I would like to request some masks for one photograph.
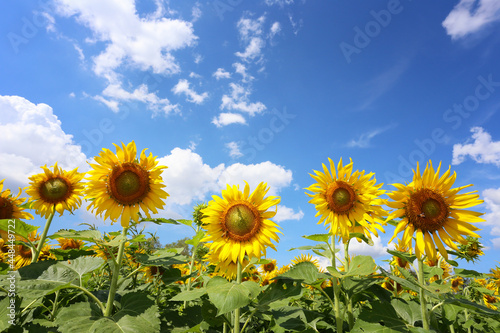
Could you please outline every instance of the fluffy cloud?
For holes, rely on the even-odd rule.
[[[208,98],[208,93],[206,92],[202,93],[201,95],[197,93],[192,89],[190,88],[190,84],[187,80],[183,79],[182,79],[172,88],[172,92],[177,95],[182,94],[186,95],[188,101],[196,104],[200,104],[203,103],[206,98]]]
[[[72,135],[66,134],[61,127],[61,123],[49,105],[41,103],[35,104],[22,97],[16,96],[0,96],[0,109],[2,113],[0,120],[0,133],[2,133],[2,144],[0,148],[0,179],[6,178],[6,185],[11,187],[27,185],[29,175],[41,172],[40,166],[46,165],[51,166],[56,162],[65,169],[72,169],[80,166],[80,171],[86,167],[86,156],[82,152],[80,146],[74,144]]]
[[[206,200],[209,194],[215,194],[220,195],[220,191],[226,187],[226,184],[238,184],[242,190],[246,180],[253,190],[262,181],[266,182],[270,188],[268,195],[276,195],[281,189],[290,185],[292,178],[292,172],[279,165],[274,164],[269,161],[257,164],[246,165],[238,163],[227,166],[220,164],[214,167],[204,163],[201,156],[189,149],[174,148],[169,155],[159,158],[159,164],[169,167],[162,173],[164,182],[167,186],[166,190],[170,195],[166,202],[170,205],[174,204],[181,205],[185,205],[192,204],[196,201]]]
[[[442,23],[448,34],[454,39],[458,39],[479,31],[493,22],[500,20],[500,2],[497,0],[461,0],[453,9]]]
[[[262,16],[257,19],[254,19],[246,17],[239,20],[237,25],[241,40],[245,43],[245,50],[241,52],[234,53],[244,61],[248,62],[253,61],[258,61],[262,59],[262,50],[265,46],[265,42],[262,37],[263,31],[263,27],[265,20],[265,16]]]
[[[234,158],[238,158],[243,156],[243,155],[240,150],[238,143],[233,141],[225,144],[226,148],[228,148],[230,157]]]
[[[374,259],[388,255],[387,249],[393,249],[394,247],[393,243],[391,243],[387,246],[388,245],[382,244],[381,238],[379,237],[372,236],[373,246],[368,245],[364,242],[359,242],[355,239],[350,242],[349,249],[349,255],[367,255],[373,257]],[[345,257],[344,250],[341,246],[341,258]]]
[[[281,26],[279,22],[274,22],[270,29],[269,36],[270,40],[271,39],[277,34],[281,31]]]
[[[463,162],[468,155],[477,163],[494,164],[500,168],[500,141],[492,141],[492,137],[489,133],[485,132],[483,128],[479,127],[474,127],[471,129],[473,142],[469,143],[470,139],[464,144],[455,144],[453,147],[453,157],[452,164],[459,164]]]
[[[483,219],[487,220],[485,224],[492,227],[491,232],[491,236],[497,236],[498,238],[491,239],[495,248],[500,248],[500,231],[500,188],[495,189],[487,189],[482,192],[482,196],[484,199],[487,208],[490,212],[484,215]]]
[[[229,113],[220,113],[218,116],[213,118],[212,123],[216,125],[217,127],[221,127],[226,126],[232,124],[246,124],[246,120],[245,119],[241,114]]]
[[[224,68],[219,68],[213,73],[213,77],[214,77],[218,80],[225,78],[230,78],[231,74],[223,69]]]
[[[285,221],[288,220],[299,220],[303,218],[304,214],[302,210],[299,210],[299,212],[295,212],[293,209],[282,205],[278,205],[277,213],[273,219],[274,221],[279,222]]]
[[[94,43],[102,41],[105,45],[105,50],[93,57],[93,70],[95,74],[106,79],[110,85],[106,90],[112,90],[117,86],[121,88],[121,76],[119,71],[125,67],[143,71],[150,70],[157,74],[162,74],[166,75],[180,72],[180,68],[172,52],[195,45],[197,39],[191,22],[163,17],[166,11],[161,2],[156,1],[157,8],[155,12],[143,17],[138,16],[134,0],[112,0],[103,2],[98,0],[55,0],[56,13],[64,17],[74,17],[76,21],[90,29],[93,35],[91,41]],[[150,96],[156,93],[146,92],[147,98],[142,98],[135,99],[149,105],[151,109],[173,110],[174,108],[166,104],[167,100]],[[119,101],[131,101],[126,94],[108,94],[106,99],[101,97],[101,101],[110,107],[117,109]],[[148,89],[141,86],[129,94],[133,95]]]
[[[222,95],[222,103],[220,107],[221,110],[227,109],[228,110],[234,110],[247,113],[252,116],[265,110],[266,106],[260,102],[255,102],[251,103],[249,100],[250,90],[240,85],[235,83],[231,83],[230,85],[231,91],[231,95]]]

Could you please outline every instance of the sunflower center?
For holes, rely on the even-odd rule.
[[[14,209],[11,202],[8,199],[0,197],[0,219],[9,219],[13,217],[13,213]]]
[[[260,223],[259,213],[256,208],[245,202],[241,202],[233,205],[227,209],[223,217],[223,230],[228,233],[230,238],[240,241],[245,241],[251,238],[259,229]]]
[[[347,214],[351,210],[354,205],[356,197],[352,186],[344,182],[340,181],[336,181],[336,182],[329,185],[326,192],[326,200],[330,209],[338,214]]]
[[[44,201],[52,203],[56,203],[65,200],[69,196],[70,192],[70,187],[68,183],[62,178],[53,178],[46,181],[41,185],[40,190],[40,195]]]
[[[123,205],[131,205],[139,202],[149,193],[149,173],[140,166],[133,163],[126,163],[120,166],[117,166],[113,169],[109,178],[108,188],[111,196],[118,202]]]
[[[275,264],[271,262],[271,263],[266,264],[265,263],[263,267],[265,272],[270,272],[274,271],[275,267]]]
[[[443,227],[444,224],[449,216],[449,208],[441,194],[437,193],[430,189],[421,189],[410,195],[410,198],[406,207],[406,215],[409,221],[416,229],[420,229],[424,232],[433,232]]]

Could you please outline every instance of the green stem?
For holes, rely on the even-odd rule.
[[[248,317],[243,326],[241,330],[241,333],[243,333],[245,330],[251,319],[254,315],[258,309],[259,308],[257,308],[252,311],[252,312]]]
[[[425,296],[423,287],[425,284],[423,268],[423,260],[420,258],[418,258],[418,280],[419,282],[422,286],[420,292],[420,297],[422,320],[424,330],[429,330],[429,319],[427,311],[427,304]]]
[[[197,247],[199,243],[194,246],[192,250],[191,262],[190,260],[189,271],[188,275],[189,277],[192,273],[193,268],[195,259],[196,251]],[[190,291],[191,287],[191,277],[188,278],[187,289],[185,290]],[[201,227],[199,226],[195,229],[196,235],[199,231]],[[187,301],[184,301],[184,307],[185,309],[187,305]]]
[[[225,321],[223,324],[223,333],[227,333],[227,324]]]
[[[351,298],[346,294],[347,308],[348,322],[349,326],[349,330],[352,330],[354,323],[353,309],[352,302]],[[350,261],[348,249],[349,247],[350,240],[348,240],[344,245],[345,262],[344,269],[345,267],[345,272],[349,272],[349,267]]]
[[[55,319],[55,313],[57,309],[57,303],[59,294],[59,290],[58,289],[55,293],[55,298],[53,303],[53,307],[51,313],[51,320],[54,321]]]
[[[33,258],[32,262],[35,263],[37,262],[42,249],[48,232],[51,223],[55,213],[55,206],[54,206],[52,211],[49,216],[46,222],[42,235],[35,252]]]
[[[240,318],[241,308],[236,308],[234,311],[234,327],[233,332],[236,333],[240,333]],[[242,266],[239,259],[238,258],[237,265],[237,284],[241,284],[242,280]]]
[[[123,257],[125,244],[127,240],[126,235],[127,237],[127,233],[128,227],[123,227],[122,234],[123,238],[119,246],[116,263],[115,261],[114,265],[114,269],[112,275],[112,279],[109,291],[108,298],[104,314],[105,317],[110,317],[112,312],[114,299],[115,297],[119,275]]]
[[[469,319],[469,313],[467,309],[465,309],[465,317],[466,323]],[[468,333],[472,333],[472,326],[469,326],[467,329],[467,331]]]
[[[338,278],[334,277],[332,282],[333,286],[334,296],[335,296],[334,301],[334,309],[337,331],[338,333],[342,333],[343,331],[343,322],[342,318],[340,314],[340,289],[338,285]],[[332,258],[332,265],[336,270],[336,266],[335,243],[335,236],[331,236],[331,240]]]

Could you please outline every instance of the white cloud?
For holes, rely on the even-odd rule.
[[[95,99],[104,103],[114,111],[118,113],[119,105],[118,100],[127,102],[134,101],[146,103],[148,105],[148,109],[152,110],[154,115],[161,113],[166,115],[179,112],[178,105],[171,104],[169,100],[165,98],[160,98],[155,94],[148,91],[148,85],[142,84],[132,92],[129,92],[122,88],[121,84],[109,84],[103,92],[103,95],[111,99],[100,96],[94,96]]]
[[[296,36],[302,27],[303,25],[303,21],[301,18],[297,23],[294,19],[291,13],[289,13],[288,16],[289,20],[293,30],[293,31]]]
[[[295,212],[293,209],[282,205],[278,205],[277,213],[273,219],[274,221],[279,222],[290,220],[298,220],[302,219],[304,215],[303,211],[299,209],[299,212]]]
[[[242,77],[242,81],[244,82],[248,82],[254,79],[255,78],[247,73],[247,69],[245,65],[241,63],[233,63],[233,67],[235,68],[235,72],[241,75]]]
[[[201,156],[188,149],[174,148],[169,155],[158,159],[160,165],[166,165],[168,168],[162,174],[166,189],[170,196],[166,201],[168,205],[186,205],[191,204],[195,201],[201,201],[207,199],[207,196],[215,194],[221,196],[220,191],[226,188],[226,184],[236,184],[240,186],[240,190],[243,190],[244,180],[248,182],[253,192],[260,181],[265,181],[270,186],[270,190],[267,195],[274,195],[279,192],[282,188],[290,185],[292,178],[292,172],[281,166],[272,163],[268,161],[258,164],[245,165],[238,163],[228,166],[222,164],[212,167],[204,163]]]
[[[247,61],[259,60],[261,56],[262,49],[265,45],[265,43],[263,39],[259,37],[253,37],[250,41],[248,45],[246,47],[244,52],[236,52],[235,54],[243,60],[249,62]]]
[[[203,56],[199,54],[195,54],[194,57],[195,57],[194,61],[196,64],[200,64],[203,60]]]
[[[493,247],[496,249],[500,249],[500,238],[493,238],[495,239],[491,239],[492,244],[493,242]]]
[[[461,0],[453,9],[442,23],[442,24],[448,34],[454,39],[462,38],[470,34],[475,33],[485,28],[493,22],[500,20],[500,2],[497,0]]]
[[[357,140],[354,140],[354,139],[347,143],[348,148],[349,147],[353,147],[366,148],[370,147],[371,139],[372,139],[376,136],[394,127],[394,125],[390,125],[382,128],[378,128],[362,134],[360,136]]]
[[[63,168],[67,170],[79,167],[79,172],[86,168],[86,156],[82,152],[80,146],[73,143],[73,137],[62,130],[61,123],[49,105],[41,103],[35,104],[22,97],[16,96],[0,96],[0,109],[2,113],[0,120],[0,132],[2,136],[2,144],[0,150],[0,179],[6,178],[6,186],[27,186],[29,175],[42,172],[41,165],[51,166],[56,162]]]
[[[284,5],[289,5],[294,3],[294,0],[265,0],[266,5],[270,6],[275,5],[279,5],[280,7],[284,7]]]
[[[229,149],[229,153],[230,157],[234,158],[238,158],[243,156],[243,155],[240,150],[240,148],[237,142],[231,141],[233,142],[226,143],[225,146]]]
[[[202,76],[194,72],[191,72],[189,75],[190,78],[198,78],[198,79],[202,78]]]
[[[248,18],[242,18],[239,20],[237,25],[241,39],[246,45],[244,52],[236,52],[235,54],[243,60],[248,62],[256,60],[258,61],[262,59],[262,55],[261,54],[262,50],[265,45],[265,41],[262,37],[263,31],[263,27],[265,20],[265,16],[263,15],[257,19]]]
[[[470,156],[477,163],[494,164],[500,168],[500,141],[492,141],[492,137],[489,133],[485,132],[483,128],[478,127],[471,128],[473,142],[471,144],[469,139],[465,144],[455,144],[453,147],[453,157],[452,164],[456,165],[462,163],[465,159],[466,156]]]
[[[200,104],[203,103],[206,98],[208,98],[208,93],[206,92],[202,93],[201,95],[197,93],[192,89],[190,88],[190,84],[187,80],[183,79],[180,79],[176,85],[172,88],[172,92],[177,95],[181,94],[181,93],[186,95],[188,101],[196,104]]]
[[[222,98],[221,110],[227,109],[228,110],[234,110],[248,113],[252,116],[265,110],[267,108],[263,103],[259,102],[250,103],[248,97],[250,93],[249,89],[246,89],[242,86],[238,84],[234,83],[230,83],[231,95],[223,95]]]
[[[486,208],[490,211],[482,217],[486,220],[485,225],[492,227],[491,234],[493,236],[500,236],[500,188],[495,189],[491,188],[489,189],[485,189],[482,193],[482,197],[486,204]]]
[[[349,255],[367,255],[373,257],[374,259],[388,255],[387,249],[393,249],[394,246],[392,242],[389,246],[383,245],[380,237],[376,237],[372,235],[373,245],[371,246],[362,241],[360,243],[355,239],[351,240],[349,244]],[[344,258],[345,256],[343,247],[341,247],[340,253],[341,253],[340,257]]]
[[[216,125],[217,127],[221,127],[226,126],[232,124],[246,124],[246,120],[245,119],[241,114],[229,113],[220,113],[218,116],[213,118],[212,123]]]
[[[176,108],[165,103],[168,100],[159,98],[155,93],[149,92],[142,85],[127,94],[122,86],[120,70],[131,69],[166,75],[180,72],[180,68],[172,52],[195,45],[197,39],[191,22],[164,17],[167,12],[160,1],[154,1],[158,8],[155,12],[144,17],[139,17],[136,9],[134,0],[112,0],[103,2],[98,0],[54,0],[56,14],[65,17],[74,17],[76,21],[90,29],[92,36],[85,41],[94,43],[101,42],[105,43],[105,49],[100,53],[92,57],[93,61],[93,70],[95,74],[106,79],[109,85],[106,89],[110,90],[114,87],[120,87],[122,94],[104,96],[96,99],[104,103],[113,110],[117,110],[120,102],[134,100],[146,103],[152,111],[161,111],[167,114]],[[144,92],[146,96],[134,99],[129,96]],[[122,100],[119,96],[126,96]]]
[[[218,80],[225,78],[230,78],[231,74],[223,69],[224,68],[218,68],[213,74],[212,76],[216,78]]]
[[[192,8],[192,18],[193,16],[192,22],[196,22],[202,15],[202,12],[200,8],[200,4],[199,3],[195,3],[197,4]]]
[[[274,22],[270,29],[269,36],[270,40],[271,39],[277,34],[281,31],[281,26],[279,22]]]

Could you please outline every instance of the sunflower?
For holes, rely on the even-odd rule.
[[[372,179],[373,173],[365,175],[365,171],[352,171],[353,167],[352,159],[348,165],[344,166],[341,158],[336,168],[333,161],[329,158],[330,170],[323,163],[323,172],[314,170],[315,175],[309,174],[317,182],[305,189],[314,193],[305,193],[312,198],[309,202],[315,205],[317,211],[316,216],[321,216],[318,224],[323,223],[329,226],[329,232],[334,235],[338,235],[345,243],[349,238],[349,232],[362,233],[371,238],[370,232],[378,236],[377,230],[384,232],[380,224],[386,224],[382,217],[387,216],[385,210],[380,206],[385,202],[379,198],[385,191],[380,189],[382,184],[376,185],[376,178]]]
[[[280,197],[272,196],[264,198],[269,189],[266,183],[261,182],[251,194],[249,185],[245,182],[244,193],[235,185],[231,186],[227,185],[227,189],[222,191],[222,198],[214,195],[213,200],[209,202],[208,207],[202,210],[203,216],[203,228],[207,230],[207,235],[201,242],[212,242],[207,244],[211,252],[219,254],[217,259],[212,253],[211,259],[220,262],[229,267],[230,263],[225,262],[229,260],[236,265],[238,259],[242,264],[246,255],[249,261],[253,256],[259,258],[266,253],[266,246],[276,249],[271,240],[278,242],[278,225],[268,219],[275,217],[276,211],[268,211],[269,207],[276,206],[280,201]]]
[[[395,256],[394,255],[390,265],[395,268],[394,269],[395,276],[402,277],[402,274],[397,267],[408,270],[410,269],[410,263],[407,261],[399,257]],[[412,254],[412,250],[407,246],[402,244],[400,240],[398,238],[398,241],[395,247],[395,250],[401,252],[409,254]]]
[[[33,202],[33,207],[40,216],[47,218],[55,209],[61,216],[65,210],[72,211],[80,207],[82,202],[80,197],[83,190],[83,185],[82,180],[85,174],[77,172],[77,168],[71,171],[65,171],[58,167],[56,161],[52,172],[46,165],[40,168],[45,172],[29,177],[30,185],[26,191],[27,194],[31,196],[29,202]]]
[[[25,200],[24,198],[18,199],[22,192],[21,188],[19,188],[19,194],[14,198],[9,189],[3,190],[3,184],[6,179],[0,180],[0,219],[33,219],[33,215],[24,211],[20,206]]]
[[[237,263],[233,262],[231,258],[228,258],[222,262],[219,258],[220,254],[216,251],[210,251],[205,257],[206,260],[215,266],[214,271],[214,275],[218,275],[224,277],[229,280],[234,280],[237,276]],[[249,264],[249,260],[244,259],[241,263],[243,269]],[[249,272],[249,266],[247,269],[242,271],[242,273]]]
[[[433,282],[438,280],[439,279],[444,280],[451,276],[453,273],[453,269],[451,265],[444,260],[442,260],[440,254],[437,254],[437,258],[433,260],[428,258],[424,262],[427,266],[431,267],[435,267],[439,265],[439,266],[443,271],[442,275],[441,276],[435,275],[431,277],[430,276],[429,282]]]
[[[161,172],[167,166],[157,166],[158,162],[151,153],[147,157],[144,149],[140,155],[140,160],[135,159],[137,152],[135,142],[131,141],[126,147],[122,142],[122,148],[115,144],[116,150],[116,155],[108,149],[103,149],[95,159],[96,164],[90,164],[92,170],[88,172],[88,183],[85,194],[87,199],[94,199],[88,208],[100,216],[104,215],[105,220],[109,217],[114,224],[121,215],[121,223],[122,227],[128,227],[131,218],[138,223],[138,213],[141,208],[150,219],[149,210],[156,214],[158,209],[162,209],[165,204],[162,200],[170,195],[161,189],[165,187],[162,183]]]
[[[31,264],[32,258],[32,251],[30,247],[23,245],[18,245],[14,259],[15,270],[28,265]],[[56,259],[54,255],[50,253],[51,245],[44,245],[41,250],[38,259],[39,261],[44,260],[52,259]],[[36,234],[33,232],[28,235],[29,241],[36,247],[40,239],[40,235]],[[26,241],[26,239],[21,239],[22,241]]]
[[[80,240],[71,239],[67,238],[58,238],[57,240],[59,243],[59,245],[62,250],[75,249],[80,249],[84,246],[84,242]]]
[[[262,264],[260,267],[263,272],[267,273],[275,271],[277,269],[277,265],[275,264],[278,262],[274,259],[269,262],[270,263]]]
[[[500,267],[496,266],[494,269],[490,269],[491,274],[486,274],[491,277],[492,282],[496,285],[497,289],[500,290]]]
[[[459,251],[455,241],[465,245],[467,241],[462,235],[480,238],[474,231],[480,230],[468,222],[483,222],[480,213],[464,209],[483,203],[476,191],[460,194],[458,192],[473,185],[463,186],[451,189],[456,177],[456,172],[450,177],[450,168],[440,177],[441,162],[435,172],[430,160],[421,176],[418,163],[412,182],[406,185],[400,184],[393,184],[396,190],[387,194],[393,201],[388,201],[387,206],[397,209],[389,215],[388,220],[396,218],[402,218],[395,230],[393,236],[389,242],[400,232],[404,230],[402,243],[412,248],[412,235],[416,233],[416,240],[415,253],[419,259],[425,254],[432,260],[437,258],[436,246],[443,257],[448,260],[448,254],[443,243],[455,250]]]
[[[460,286],[462,286],[464,283],[464,281],[462,277],[458,276],[458,277],[452,279],[451,282],[451,287],[454,292],[459,292]]]

